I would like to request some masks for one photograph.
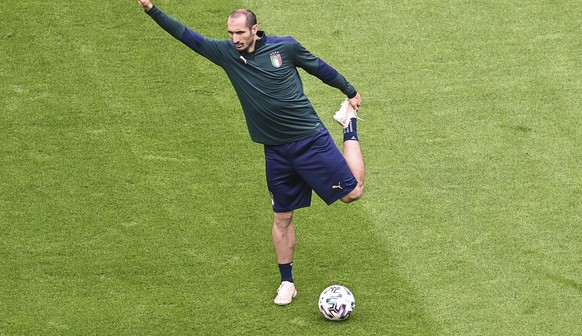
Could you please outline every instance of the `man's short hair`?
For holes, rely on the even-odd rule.
[[[253,26],[257,24],[257,19],[255,13],[248,9],[237,9],[235,10],[229,14],[228,18],[237,18],[241,16],[245,16],[246,20],[245,19],[247,28],[252,28]]]

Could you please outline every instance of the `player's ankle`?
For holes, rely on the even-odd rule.
[[[346,141],[357,141],[359,140],[357,132],[357,118],[353,117],[354,118],[351,118],[347,126],[347,127],[344,128],[343,133],[343,140]]]

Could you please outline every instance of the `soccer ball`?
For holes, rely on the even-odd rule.
[[[340,285],[332,285],[323,290],[319,299],[319,309],[325,318],[332,321],[342,321],[347,319],[353,311],[355,307],[355,298],[352,293],[347,287]]]

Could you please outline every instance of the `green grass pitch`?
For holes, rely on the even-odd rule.
[[[251,7],[258,15],[261,28],[274,35],[291,35],[344,74],[361,92],[363,100],[359,130],[367,165],[366,195],[359,203],[326,206],[315,197],[313,207],[296,212],[298,243],[294,267],[299,294],[291,306],[279,307],[271,304],[279,281],[270,239],[271,207],[265,186],[262,147],[250,141],[236,95],[222,71],[177,42],[145,16],[134,0],[97,2],[20,0],[0,3],[0,42],[0,335],[540,335],[580,335],[582,300],[582,2],[573,0],[385,1],[194,1],[162,0],[156,3],[166,12],[207,36],[227,39],[225,17],[235,7]],[[344,284],[354,291],[357,302],[354,314],[344,323],[327,322],[320,316],[316,305],[320,291],[334,283]],[[331,117],[341,101],[342,94],[305,74],[305,90],[340,144],[341,131]]]

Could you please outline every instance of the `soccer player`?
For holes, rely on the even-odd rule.
[[[281,37],[269,36],[259,29],[256,16],[252,11],[245,9],[234,10],[227,18],[227,28],[230,39],[222,40],[204,37],[166,14],[147,0],[137,0],[149,16],[167,32],[197,53],[223,68],[237,93],[246,121],[250,136],[253,141],[264,145],[267,186],[271,196],[274,219],[272,230],[272,239],[281,276],[281,282],[273,303],[287,306],[297,294],[294,282],[292,268],[293,255],[296,242],[293,218],[294,210],[310,206],[312,190],[329,205],[338,200],[348,203],[359,199],[363,194],[365,168],[357,132],[357,111],[361,103],[361,96],[342,74],[311,53],[291,37]],[[297,68],[301,68],[326,84],[338,89],[347,97],[333,118],[344,127],[343,154],[338,148],[305,94]]]

